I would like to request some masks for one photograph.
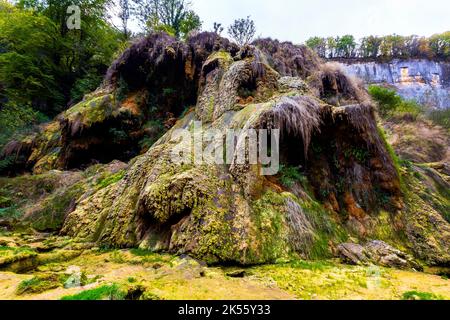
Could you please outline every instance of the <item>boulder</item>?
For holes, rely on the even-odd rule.
[[[422,270],[422,267],[409,255],[393,247],[382,241],[376,240],[367,243],[363,246],[359,244],[351,243],[346,243],[342,244],[337,247],[337,256],[345,263],[356,265],[361,265],[373,264],[386,267],[401,269],[409,269]]]

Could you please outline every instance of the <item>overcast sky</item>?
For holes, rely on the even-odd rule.
[[[353,34],[357,39],[367,35],[383,35],[395,33],[402,35],[410,35],[414,34],[428,36],[450,30],[450,0],[305,0],[191,0],[195,10],[202,18],[204,30],[211,30],[214,22],[220,22],[227,27],[235,19],[250,15],[256,24],[257,34],[265,37],[269,36],[281,40],[288,40],[299,44],[312,36],[337,36],[347,34]]]

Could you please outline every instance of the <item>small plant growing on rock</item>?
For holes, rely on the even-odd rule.
[[[280,181],[282,185],[288,188],[291,188],[297,180],[298,181],[302,182],[306,179],[305,178],[300,171],[299,167],[288,166],[282,165],[280,168]]]

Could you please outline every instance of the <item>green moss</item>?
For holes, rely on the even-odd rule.
[[[381,137],[386,149],[388,152],[393,162],[394,167],[398,175],[400,182],[402,190],[403,191],[405,191],[405,186],[403,182],[401,171],[401,164],[400,160],[392,147],[387,140],[386,134],[382,127],[378,127],[378,132],[380,136]]]
[[[415,291],[409,291],[404,293],[403,292],[402,299],[405,300],[443,300],[443,297],[436,295],[432,293]]]
[[[82,195],[85,190],[82,182],[76,184],[51,195],[42,202],[41,209],[36,211],[25,219],[25,221],[29,222],[33,228],[39,231],[59,230],[62,226],[65,217],[72,204]]]
[[[83,101],[71,108],[66,111],[63,115],[70,121],[80,121],[86,127],[90,127],[92,124],[102,122],[113,113],[113,106],[114,98],[112,94],[107,94],[94,97],[86,101]]]
[[[254,211],[254,215],[253,216],[256,229],[256,235],[258,239],[257,248],[254,253],[256,255],[255,260],[270,262],[288,255],[289,249],[286,245],[286,242],[288,230],[286,226],[285,215],[284,216],[285,208],[286,194],[280,194],[269,190],[258,200],[253,203],[252,207]]]
[[[6,267],[11,264],[31,258],[32,259],[34,258],[38,255],[35,251],[30,248],[26,247],[14,247],[0,246],[0,268]]]
[[[97,186],[101,189],[108,187],[108,186],[116,183],[121,180],[122,180],[125,175],[125,170],[122,170],[101,180],[97,183]]]
[[[324,271],[333,267],[334,265],[332,262],[323,260],[312,261],[298,260],[294,260],[284,264],[293,268],[294,268],[306,270],[317,271]]]
[[[109,285],[104,285],[94,289],[86,290],[74,295],[66,296],[62,297],[61,300],[106,300],[104,299],[111,300],[123,300],[126,296],[126,292],[121,289],[117,284],[113,284]]]
[[[373,217],[372,227],[369,231],[369,238],[376,239],[384,241],[403,251],[407,251],[404,244],[408,242],[404,231],[400,230],[396,230],[394,227],[394,218],[388,211],[381,210],[376,217]]]
[[[327,261],[317,261],[313,263],[302,261],[294,261],[288,264],[267,265],[254,267],[249,270],[255,278],[271,283],[275,282],[279,288],[293,294],[299,299],[311,300],[312,299],[344,299],[350,293],[361,292],[368,289],[372,282],[378,282],[375,284],[381,288],[385,288],[389,287],[389,282],[385,279],[383,270],[379,269],[379,274],[370,277],[367,269],[362,267],[353,267],[337,265]]]
[[[331,242],[336,244],[345,242],[348,238],[348,232],[336,221],[334,219],[329,212],[325,210],[321,204],[312,200],[310,201],[304,201],[300,203],[308,220],[313,226],[315,233],[314,241],[309,251],[309,259],[317,259],[332,258],[332,253],[329,244]]]
[[[52,274],[54,275],[36,276],[27,280],[22,281],[17,288],[16,293],[18,295],[31,294],[35,294],[44,292],[53,289],[57,288],[62,285],[60,279],[58,275]]]

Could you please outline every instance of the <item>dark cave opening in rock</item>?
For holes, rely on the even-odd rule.
[[[66,169],[84,168],[97,163],[108,163],[113,160],[128,161],[139,154],[139,144],[141,121],[128,117],[120,117],[118,118],[113,118],[103,122],[95,124],[85,131],[81,131],[73,136],[69,135],[63,137],[67,142],[64,149],[62,150],[61,165]]]
[[[249,79],[240,84],[240,85],[237,92],[239,97],[243,99],[247,99],[250,97],[255,97],[257,89],[257,82],[255,77],[250,77]]]
[[[304,150],[304,144],[302,139],[298,136],[291,134],[284,133],[280,137],[279,153],[280,157],[280,165],[290,167],[300,168],[303,172],[306,168],[306,162]]]
[[[192,208],[186,208],[177,213],[172,214],[166,222],[161,222],[149,214],[145,208],[142,208],[139,218],[140,238],[141,241],[145,240],[148,249],[159,251],[169,250],[172,237],[174,233],[180,228],[182,223],[192,214]]]

